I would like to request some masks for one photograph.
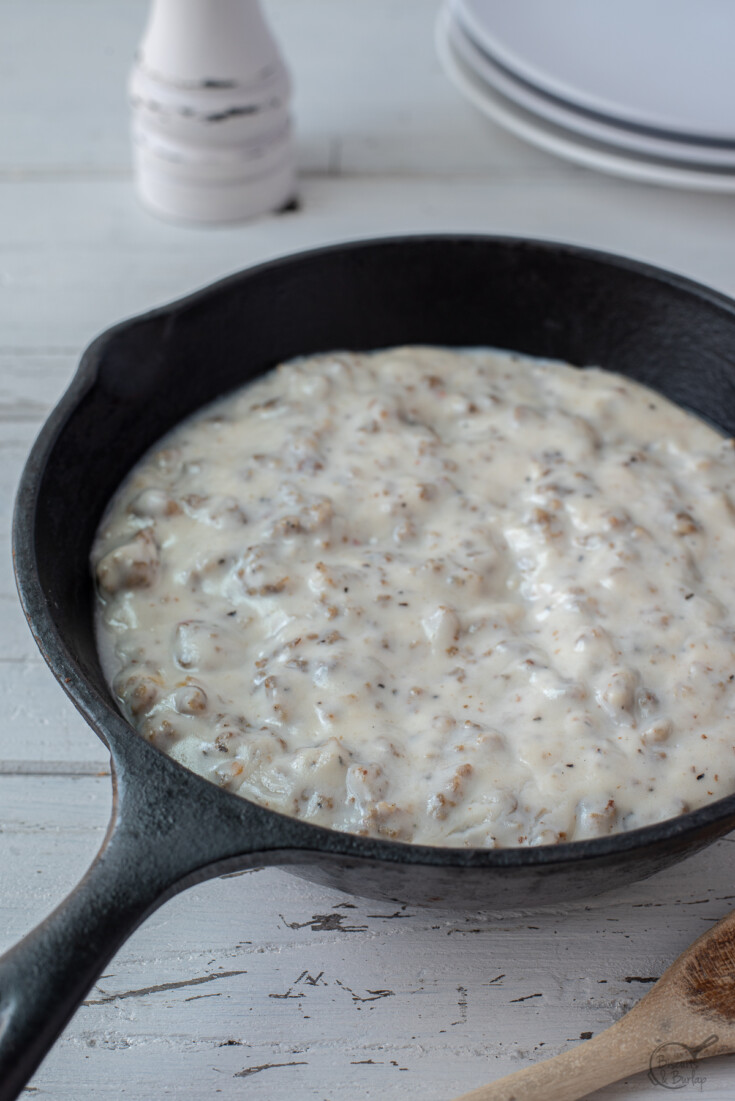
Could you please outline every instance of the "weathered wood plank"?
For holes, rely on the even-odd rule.
[[[220,1090],[224,1097],[240,1097],[247,1081],[248,1096],[271,1098],[278,1093],[324,1099],[347,1087],[360,1096],[444,1098],[532,1059],[551,1054],[610,1024],[640,997],[678,951],[733,905],[731,838],[667,872],[615,894],[551,911],[510,915],[461,915],[382,905],[313,886],[274,868],[202,884],[170,902],[148,920],[114,959],[31,1085],[41,1094],[78,1100],[111,1094],[109,1083],[126,1082],[126,1096],[143,1099],[158,1093],[189,1099]],[[108,781],[102,778],[0,777],[1,949],[50,908],[81,873],[101,839],[109,800]],[[723,1060],[703,1065],[704,1089],[681,1090],[681,1098],[726,1096],[732,1064]],[[642,1079],[604,1092],[607,1098],[649,1097],[650,1086]]]
[[[22,183],[0,182],[0,259],[5,277],[2,346],[33,349],[54,348],[81,349],[105,326],[188,292],[212,280],[253,263],[305,247],[362,236],[433,231],[494,232],[561,239],[622,252],[683,271],[727,291],[735,289],[731,258],[735,244],[735,225],[729,215],[731,200],[722,196],[697,196],[572,173],[560,180],[542,180],[531,174],[514,179],[309,178],[302,181],[303,207],[299,212],[208,232],[159,222],[137,206],[127,181],[36,180]]]
[[[0,735],[0,773],[9,771],[20,761],[30,771],[37,762],[48,767],[52,764],[62,771],[68,762],[85,762],[98,770],[107,767],[108,755],[106,748],[83,720],[40,658],[30,661],[0,661],[0,691],[7,704]],[[31,646],[35,646],[26,626]]]
[[[335,0],[267,0],[266,8],[294,73],[302,206],[298,214],[209,231],[164,224],[137,207],[130,185],[125,75],[143,24],[148,0],[96,4],[91,0],[3,0],[0,86],[0,687],[6,704],[0,739],[0,951],[49,911],[82,874],[104,833],[111,793],[106,754],[44,667],[18,606],[11,574],[8,536],[14,486],[36,429],[69,380],[81,350],[105,326],[254,262],[301,248],[364,235],[434,231],[486,231],[564,239],[639,256],[735,292],[735,231],[730,198],[671,192],[608,179],[557,162],[486,123],[461,101],[440,72],[430,43],[435,8],[421,0],[372,0],[359,6]],[[680,950],[734,904],[731,838],[661,876],[599,900],[534,915],[456,915],[392,908],[324,891],[274,868],[201,885],[167,904],[145,924],[115,958],[26,1092],[60,1101],[165,1096],[197,1101],[205,1097],[331,1101],[345,1097],[439,1101],[597,1032],[623,1013]],[[700,1082],[684,1081],[680,1100],[730,1098],[735,1071],[726,1059],[702,1064]],[[601,1100],[646,1099],[662,1092],[641,1077],[599,1093]]]
[[[6,351],[0,349],[0,424],[10,421],[22,421],[38,426],[61,396],[74,372],[77,358],[74,352],[62,350],[43,353],[28,352],[25,348]]]

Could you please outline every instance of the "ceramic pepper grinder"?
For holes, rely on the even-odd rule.
[[[243,220],[284,207],[295,195],[294,155],[289,112],[290,79],[257,0],[152,0],[149,19],[129,82],[134,163],[137,191],[144,205],[156,213],[176,220],[211,223]]]

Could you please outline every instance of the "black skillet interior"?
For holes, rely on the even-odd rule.
[[[735,797],[672,821],[627,834],[548,848],[483,852],[416,847],[339,835],[253,808],[167,761],[134,734],[113,708],[99,668],[93,636],[88,553],[103,507],[129,468],[154,441],[194,409],[290,357],[339,348],[371,349],[412,342],[456,346],[489,345],[583,365],[598,364],[648,383],[731,433],[735,433],[735,306],[723,297],[681,279],[629,261],[559,245],[512,239],[436,236],[353,243],[286,258],[243,273],[170,306],[118,326],[99,338],[86,354],[77,381],[37,444],[22,485],[16,520],[16,555],[20,592],[34,630],[52,668],[90,722],[110,742],[119,775],[134,770],[137,784],[150,776],[151,799],[162,801],[152,774],[165,775],[165,803],[179,817],[194,799],[211,817],[209,854],[199,864],[253,848],[247,830],[266,829],[279,862],[305,862],[307,876],[361,895],[469,908],[526,906],[598,892],[652,873],[722,834],[735,823]]]

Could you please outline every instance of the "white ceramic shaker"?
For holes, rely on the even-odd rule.
[[[134,163],[137,189],[143,204],[157,214],[177,220],[214,223],[243,220],[284,207],[295,195],[294,155],[289,112],[290,79],[257,0],[152,0],[149,19],[129,82]]]

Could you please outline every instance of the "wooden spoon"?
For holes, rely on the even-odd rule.
[[[735,1051],[735,911],[697,939],[666,971],[662,977],[627,1015],[591,1040],[546,1061],[542,1061],[461,1096],[454,1101],[574,1101],[627,1076],[647,1069],[652,1083],[675,1088],[692,1079],[692,1070],[677,1079],[671,1065]]]

